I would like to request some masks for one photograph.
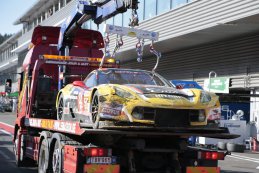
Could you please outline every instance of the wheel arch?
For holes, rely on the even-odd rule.
[[[93,97],[95,93],[98,89],[96,88],[94,88],[91,94],[90,101],[91,104]]]
[[[56,109],[58,109],[58,104],[60,96],[63,94],[62,90],[58,92],[60,93],[57,94],[56,101]]]

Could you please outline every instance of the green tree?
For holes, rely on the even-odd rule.
[[[5,35],[0,34],[0,44],[1,44],[10,37],[13,35],[11,34],[3,34]]]

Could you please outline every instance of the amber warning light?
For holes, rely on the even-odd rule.
[[[50,60],[65,61],[76,61],[85,62],[89,62],[89,63],[93,62],[97,63],[96,62],[100,63],[102,59],[102,58],[86,57],[71,56],[67,56],[51,55],[42,55],[44,56],[40,56],[40,59]],[[105,63],[114,64],[118,62],[113,58],[107,58],[105,61]]]

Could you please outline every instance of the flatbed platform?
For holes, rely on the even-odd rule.
[[[230,134],[227,128],[214,128],[194,127],[192,128],[188,127],[184,128],[175,127],[158,127],[136,126],[101,126],[100,129],[93,129],[89,127],[85,127],[85,125],[78,122],[64,121],[48,119],[30,118],[25,118],[25,126],[33,128],[44,129],[51,131],[65,133],[82,136],[83,135],[92,135],[92,134],[96,135],[100,134],[101,135],[114,135],[137,136],[180,136],[184,137],[193,136],[198,136],[215,138],[226,139],[234,139],[240,136],[235,134]]]

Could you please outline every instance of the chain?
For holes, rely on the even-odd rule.
[[[116,43],[114,44],[116,44],[113,52],[112,57],[114,58],[116,53],[121,47],[122,45],[123,47],[123,43],[122,36],[120,36],[120,39],[118,35],[117,35]]]
[[[154,74],[156,69],[157,69],[159,62],[159,61],[161,57],[161,52],[156,51],[154,48],[153,43],[155,41],[152,41],[150,45],[150,52],[155,55],[156,55],[157,59],[157,60],[156,64],[152,70],[153,75]]]
[[[105,37],[104,42],[105,46],[104,49],[105,47],[104,54],[100,63],[99,68],[102,68],[103,65],[106,57],[111,57],[109,48],[110,38],[109,40],[109,36],[107,33],[106,39]]]
[[[143,54],[144,44],[144,40],[143,38],[141,42],[140,38],[137,44],[136,44],[137,58],[137,62],[142,62],[143,60]]]
[[[131,27],[139,26],[139,20],[138,16],[137,11],[136,9],[132,9],[132,13],[129,25]]]
[[[111,56],[110,52],[109,47],[110,40],[109,37],[108,33],[105,39],[104,38],[105,48],[105,56],[107,57],[111,57]]]

